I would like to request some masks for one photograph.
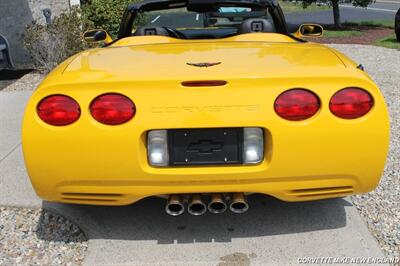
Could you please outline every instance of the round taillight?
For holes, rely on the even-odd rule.
[[[51,125],[58,126],[63,126],[68,125],[74,122],[79,119],[81,113],[79,104],[75,100],[68,96],[62,95],[53,95],[45,98],[40,101],[37,107],[37,112],[39,117],[45,122]]]
[[[317,96],[313,93],[307,90],[303,89],[291,89],[280,94],[275,101],[274,107],[277,114],[281,117],[287,120],[294,121],[298,121],[307,119],[313,116],[318,110],[320,106],[320,102]]]
[[[353,119],[358,118],[368,113],[371,109],[374,103],[371,95],[366,91],[362,89],[356,88],[345,88],[335,93],[332,97],[329,104],[330,111],[336,116],[341,118],[348,119]]]
[[[109,125],[119,125],[124,123],[132,119],[135,114],[136,110],[134,103],[127,97],[123,95],[114,93],[102,95],[93,100],[90,106],[90,111],[94,119],[101,123]]]

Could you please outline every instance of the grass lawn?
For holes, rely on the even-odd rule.
[[[384,47],[389,48],[400,50],[400,42],[397,42],[395,35],[394,34],[379,40],[376,43],[376,45]]]
[[[394,28],[394,19],[380,19],[382,20],[378,20],[360,21],[347,21],[342,24],[345,26],[362,26],[377,27],[381,27]]]
[[[298,12],[311,12],[316,11],[329,10],[330,8],[329,6],[323,5],[312,4],[306,8],[303,8],[301,2],[294,2],[284,1],[280,0],[279,3],[284,13],[284,14]]]
[[[334,37],[346,37],[355,36],[359,36],[363,35],[363,33],[359,31],[355,30],[351,30],[335,31],[325,30],[323,34],[323,37],[331,38]]]

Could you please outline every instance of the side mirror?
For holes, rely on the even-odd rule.
[[[302,24],[298,29],[295,35],[299,37],[317,37],[322,36],[323,32],[323,28],[321,25],[315,24]]]
[[[85,32],[83,38],[85,42],[90,43],[94,43],[103,42],[107,44],[112,42],[112,39],[110,35],[104,30],[100,29],[95,29],[97,30],[90,30]]]

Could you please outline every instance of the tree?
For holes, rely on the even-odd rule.
[[[334,23],[334,28],[338,30],[341,26],[340,12],[339,5],[342,1],[340,0],[296,0],[296,2],[302,2],[303,7],[305,8],[315,2],[327,4],[327,5],[332,7],[333,11]],[[352,6],[366,7],[372,3],[376,1],[374,0],[348,0],[354,5]]]
[[[123,13],[125,9],[129,3],[137,2],[140,0],[86,0],[82,2],[82,10],[83,14],[87,19],[93,23],[95,27],[103,29],[107,31],[114,37],[118,36],[118,31]],[[144,16],[138,16],[135,21],[135,25],[139,24],[144,23],[145,19]]]

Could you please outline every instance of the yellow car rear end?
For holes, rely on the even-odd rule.
[[[23,151],[28,172],[37,194],[45,200],[70,203],[104,205],[127,205],[149,196],[169,197],[172,203],[195,197],[213,196],[214,202],[223,196],[241,202],[246,193],[262,193],[287,201],[303,201],[337,197],[371,191],[377,186],[384,167],[388,147],[389,129],[388,115],[384,100],[379,90],[369,77],[352,62],[334,50],[316,44],[302,43],[269,43],[244,40],[242,35],[208,43],[193,40],[190,46],[183,45],[181,40],[166,44],[136,44],[137,38],[130,44],[86,51],[68,60],[47,77],[31,98],[27,106],[23,126]],[[168,136],[179,129],[182,134],[201,132],[221,132],[217,134],[238,134],[235,141],[229,142],[238,158],[235,162],[226,157],[224,162],[182,162],[186,152],[171,155],[172,143]],[[104,95],[119,95],[131,101],[133,113],[126,122],[114,125],[101,123],[102,115],[96,116],[93,104]],[[53,115],[40,104],[45,98],[56,95],[69,96],[79,106],[79,115],[72,123],[62,126],[46,123],[39,114]],[[334,108],[341,108],[340,103],[335,103],[335,95],[344,90],[354,89],[372,101],[368,111],[359,117],[339,117]],[[158,165],[151,162],[149,133],[156,129],[167,138],[158,147],[164,148],[171,160],[181,155],[179,163],[167,161]],[[261,160],[254,163],[245,163],[245,130],[255,130],[261,135]],[[221,151],[225,138],[197,137],[190,143],[197,152],[211,153]],[[292,103],[300,109],[311,114],[303,119],[284,119],[285,106]],[[316,110],[301,103],[303,95],[315,98]],[[197,63],[219,63],[208,67],[189,65]],[[188,144],[183,139],[185,135],[180,135],[174,140]],[[365,102],[358,102],[348,108],[359,108]],[[357,96],[350,90],[346,99]],[[155,37],[159,42],[165,37]]]

